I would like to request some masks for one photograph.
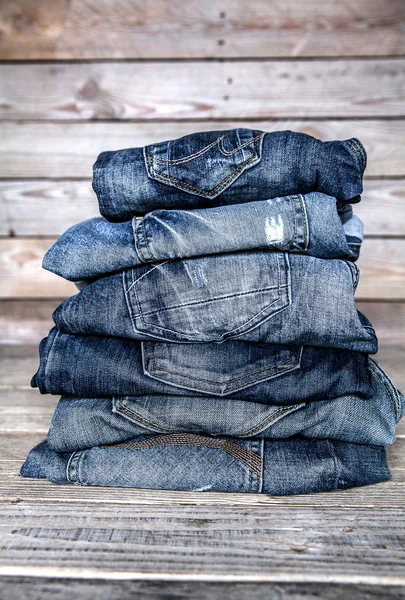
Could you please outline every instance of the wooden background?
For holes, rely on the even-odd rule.
[[[395,482],[363,490],[286,500],[235,495],[156,493],[113,490],[102,496],[99,490],[57,488],[44,482],[21,482],[16,473],[28,449],[44,436],[57,398],[41,397],[28,385],[37,364],[37,344],[50,328],[52,311],[63,298],[75,292],[74,286],[40,269],[43,253],[68,226],[97,214],[97,203],[91,188],[92,165],[100,151],[142,145],[202,130],[247,126],[271,131],[287,128],[305,132],[325,140],[360,137],[369,152],[364,195],[355,212],[364,220],[366,237],[359,262],[361,274],[357,295],[358,305],[375,326],[381,344],[378,359],[404,390],[405,380],[405,0],[306,0],[0,0],[0,385],[1,445],[0,464],[3,537],[0,569],[6,598],[19,598],[27,588],[47,598],[57,584],[62,598],[65,578],[90,577],[86,582],[74,580],[80,597],[117,571],[132,584],[115,586],[120,599],[131,593],[157,593],[156,579],[172,579],[170,591],[200,598],[232,594],[233,600],[272,589],[277,598],[329,597],[327,582],[334,581],[334,597],[364,598],[384,586],[384,598],[403,598],[398,584],[404,585],[404,555],[398,552],[405,490],[404,427],[389,457]],[[103,586],[98,597],[113,598],[113,587]],[[129,513],[137,538],[129,538],[126,526]],[[70,530],[65,520],[73,506],[76,517]],[[199,538],[198,519],[203,523],[206,538]],[[199,558],[185,551],[191,543]],[[110,543],[98,541],[109,531]],[[296,527],[287,527],[292,517]]]

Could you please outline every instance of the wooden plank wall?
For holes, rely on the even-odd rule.
[[[404,0],[357,0],[353,3],[252,0],[248,5],[240,0],[205,1],[125,0],[42,1],[18,0],[0,3],[0,333],[3,344],[36,343],[52,323],[46,311],[64,297],[75,292],[74,286],[40,269],[42,256],[57,236],[74,223],[97,214],[97,203],[91,187],[92,165],[99,151],[149,143],[204,129],[249,126],[270,130],[288,128],[303,131],[325,140],[357,136],[365,143],[369,157],[363,201],[355,210],[365,223],[366,238],[359,264],[362,271],[357,296],[362,310],[377,319],[385,340],[391,339],[381,315],[389,314],[393,337],[402,324],[405,295],[405,56]],[[388,311],[382,304],[391,303]]]
[[[357,296],[363,311],[381,320],[378,315],[388,313],[382,304],[395,300],[390,309],[391,323],[395,330],[403,317],[405,294],[405,40],[404,28],[405,10],[404,0],[357,0],[353,3],[251,0],[190,1],[141,0],[17,0],[0,3],[0,306],[0,334],[3,344],[36,343],[52,323],[44,308],[75,292],[74,286],[40,269],[42,256],[53,240],[72,224],[97,214],[97,203],[91,187],[92,165],[99,151],[145,144],[205,129],[247,126],[269,130],[288,128],[306,132],[325,140],[357,136],[364,142],[369,156],[363,201],[355,210],[365,223],[366,238],[359,264],[362,271]]]

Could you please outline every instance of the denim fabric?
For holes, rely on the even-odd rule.
[[[172,342],[189,343],[221,342],[230,339],[267,343],[322,346],[371,353],[377,352],[377,341],[374,330],[368,320],[355,310],[354,293],[358,279],[358,268],[350,261],[324,259],[280,252],[257,251],[222,254],[153,264],[124,271],[98,280],[64,302],[54,311],[53,318],[59,330],[66,333],[93,334],[145,340],[150,339]]]
[[[21,470],[23,477],[46,478],[56,483],[72,483],[78,485],[112,486],[193,491],[249,492],[279,495],[302,494],[348,488],[388,480],[390,475],[386,462],[385,449],[380,446],[354,444],[330,440],[288,440],[266,441],[262,439],[216,438],[187,433],[176,433],[151,436],[139,436],[120,445],[94,447],[90,449],[71,453],[57,453],[51,450],[46,442],[42,442],[31,451]]]
[[[404,412],[404,398],[378,364],[370,359],[369,368],[372,375],[373,395],[369,400],[353,395],[347,395],[333,400],[303,403],[283,407],[226,398],[158,395],[153,396],[102,398],[80,398],[62,397],[55,410],[47,437],[48,444],[54,450],[61,452],[74,451],[99,445],[124,442],[143,434],[186,432],[202,434],[238,437],[258,437],[278,439],[300,435],[306,438],[319,439],[327,438],[356,443],[378,445],[389,445],[395,442],[395,426]]]
[[[206,395],[258,402],[266,404],[286,405],[311,400],[324,400],[350,394],[369,398],[373,393],[367,355],[361,353],[323,348],[259,344],[231,341],[221,344],[177,344],[154,342],[140,342],[116,338],[60,334],[55,327],[40,345],[40,368],[31,381],[42,393],[63,394],[83,397],[122,396],[178,395],[188,397],[198,397]]]
[[[139,148],[101,153],[94,166],[93,186],[99,201],[100,213],[110,220],[122,221],[129,220],[136,214],[145,213],[158,208],[176,208],[191,209],[233,204],[315,191],[319,191],[342,201],[359,201],[358,195],[362,193],[362,177],[366,164],[366,152],[362,144],[355,138],[343,141],[322,142],[305,134],[288,131],[267,133],[249,129],[236,129],[222,131],[200,132],[177,139]]]
[[[351,214],[351,205],[346,205],[344,211],[339,214],[335,199],[320,193],[315,192],[305,196],[297,195],[255,202],[188,211],[180,210],[158,210],[124,223],[111,223],[102,218],[94,218],[74,226],[67,230],[47,252],[43,261],[43,267],[69,280],[78,281],[152,262],[246,250],[263,249],[296,252],[322,258],[344,258],[354,260],[358,257],[363,235],[362,222]]]

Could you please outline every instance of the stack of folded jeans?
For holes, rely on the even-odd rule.
[[[395,426],[404,411],[404,398],[371,355],[377,351],[377,337],[368,319],[356,310],[354,295],[359,275],[355,264],[363,237],[362,225],[350,206],[360,200],[367,153],[357,139],[324,143],[309,136],[288,131],[267,133],[245,129],[205,132],[141,148],[102,153],[95,162],[93,183],[102,216],[71,227],[46,254],[43,267],[77,284],[80,292],[64,301],[53,314],[55,326],[40,344],[40,366],[31,383],[43,393],[61,395],[46,440],[31,451],[20,473],[26,477],[47,478],[56,483],[182,490],[200,490],[293,494],[341,489],[389,480],[384,446],[395,442]]]

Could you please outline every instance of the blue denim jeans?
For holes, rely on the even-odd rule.
[[[94,447],[71,453],[57,453],[44,441],[31,451],[21,470],[22,477],[46,478],[55,483],[64,484],[131,487],[140,488],[197,491],[248,492],[281,495],[301,494],[342,489],[384,481],[390,478],[383,446],[354,444],[332,440],[318,440],[296,439],[266,441],[262,438],[245,439],[225,437],[211,437],[182,432],[171,434],[140,436],[121,444]]]
[[[284,439],[299,435],[311,439],[332,439],[363,444],[388,445],[395,442],[395,427],[404,412],[404,399],[393,383],[376,362],[369,358],[369,368],[372,378],[373,397],[366,399],[350,394],[331,400],[279,406],[226,398],[202,396],[151,395],[137,397],[121,396],[110,398],[75,398],[63,396],[56,407],[47,437],[50,448],[59,452],[68,452],[105,444],[117,444],[145,434],[184,432],[217,436],[229,436],[239,438],[261,437],[267,439]]]
[[[60,334],[54,327],[40,345],[40,367],[32,381],[32,386],[39,386],[41,393],[62,394],[79,397],[146,396],[172,395],[190,397],[213,396],[278,405],[286,405],[313,400],[325,400],[350,394],[368,398],[373,395],[373,383],[366,354],[355,352],[325,348],[289,346],[230,341],[223,344],[178,344],[155,342],[143,342],[109,337]]]
[[[85,280],[147,263],[246,250],[264,249],[296,252],[322,258],[343,258],[353,260],[357,259],[363,237],[362,222],[352,214],[351,205],[346,205],[338,212],[335,199],[315,191],[305,196],[300,195],[212,208],[189,210],[157,210],[124,223],[111,223],[102,218],[93,218],[72,227],[63,234],[44,256],[43,268],[72,281]]]
[[[54,312],[53,317],[58,329],[64,333],[115,336],[135,339],[187,343],[221,342],[232,339],[266,343],[323,346],[372,353],[377,352],[377,341],[374,330],[368,320],[355,310],[354,293],[358,279],[358,269],[352,261],[327,260],[285,252],[252,251],[223,254],[151,264],[99,279],[62,303]]]
[[[308,135],[290,131],[270,132],[240,128],[224,131],[198,132],[178,139],[150,145],[144,147],[101,153],[94,166],[93,187],[98,197],[100,213],[109,220],[118,221],[130,220],[135,214],[146,213],[157,208],[170,209],[174,208],[189,209],[227,205],[318,191],[342,201],[357,202],[362,191],[362,177],[366,164],[366,152],[360,141],[354,138],[343,141],[322,142]]]

